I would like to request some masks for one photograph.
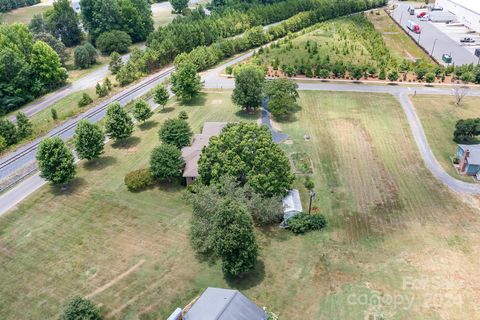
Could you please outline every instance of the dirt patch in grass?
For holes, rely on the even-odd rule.
[[[330,135],[334,136],[336,141],[335,149],[337,153],[340,169],[345,180],[345,184],[353,198],[355,203],[355,210],[361,212],[365,213],[375,208],[385,208],[392,205],[398,201],[398,189],[393,178],[388,172],[380,161],[368,133],[359,121],[341,119],[337,119],[329,122],[329,127]]]

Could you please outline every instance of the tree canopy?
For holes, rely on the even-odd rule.
[[[186,60],[181,63],[177,68],[177,69],[171,76],[172,90],[180,100],[185,101],[189,101],[196,97],[200,92],[202,85],[200,77],[197,73],[197,69],[193,62]]]
[[[54,184],[62,184],[70,182],[75,177],[76,169],[74,162],[74,157],[70,149],[66,146],[65,142],[58,137],[49,137],[44,139],[43,139],[39,145],[37,155],[36,157],[41,176]]]
[[[200,181],[205,184],[217,183],[225,176],[233,176],[243,185],[247,182],[257,192],[265,196],[284,196],[290,188],[294,178],[288,158],[280,147],[272,141],[271,134],[266,126],[259,126],[254,123],[239,123],[227,125],[218,137],[212,137],[208,146],[203,149],[199,161],[199,169]]]
[[[166,120],[161,127],[159,132],[159,136],[161,141],[166,144],[170,144],[180,148],[190,145],[191,137],[194,135],[187,121],[179,118],[172,118]]]
[[[223,197],[207,189],[202,189],[193,198],[193,214],[191,222],[190,234],[189,236],[194,250],[213,259],[220,258],[222,261],[222,269],[225,275],[231,277],[236,277],[243,273],[250,271],[255,268],[258,252],[258,246],[254,234],[252,219],[245,205],[235,199],[228,196]]]
[[[49,10],[45,15],[45,19],[47,30],[53,35],[64,43],[68,47],[70,47],[80,43],[82,38],[82,33],[79,26],[78,16],[73,9],[69,0],[57,0],[53,2],[53,9]]]
[[[163,144],[153,149],[150,160],[150,170],[153,176],[157,179],[163,181],[170,181],[174,178],[180,177],[182,172],[182,168],[184,163],[179,149],[172,145],[167,144]]]
[[[57,53],[46,43],[42,41],[34,41],[32,35],[25,25],[21,24],[0,24],[0,115],[1,115],[13,110],[38,96],[63,84],[67,77],[66,70],[62,67],[60,59]]]
[[[248,112],[254,111],[261,106],[262,100],[262,91],[264,83],[264,74],[257,66],[247,65],[239,68],[239,69],[235,76],[235,87],[232,94],[232,101],[237,105]]]
[[[298,85],[293,80],[280,78],[266,83],[264,89],[264,93],[268,100],[267,107],[273,116],[277,118],[283,118],[287,117],[300,108],[296,102],[296,101],[299,96],[297,91]]]
[[[189,6],[188,5],[189,0],[170,0],[170,3],[175,13],[182,13],[184,9],[185,9]]]
[[[108,107],[105,119],[105,131],[108,137],[113,139],[117,141],[130,137],[133,131],[134,125],[132,120],[128,113],[124,110],[118,102],[114,102]]]
[[[78,124],[75,131],[74,140],[75,149],[79,158],[84,159],[91,160],[99,157],[103,153],[104,147],[105,134],[98,124],[92,123],[85,119],[82,119]]]
[[[133,106],[132,109],[132,113],[135,119],[140,122],[144,122],[150,118],[153,114],[153,113],[149,105],[145,100],[141,99],[135,101]]]
[[[66,306],[61,316],[61,320],[103,320],[98,309],[92,302],[84,298],[80,297],[73,297]]]
[[[170,96],[170,95],[167,89],[163,83],[155,87],[153,93],[153,98],[155,103],[156,103],[163,107],[161,108],[163,109],[166,104],[167,103]]]

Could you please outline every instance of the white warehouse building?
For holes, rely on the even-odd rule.
[[[468,28],[476,32],[480,32],[480,0],[436,0],[435,6],[438,7],[438,6],[442,7],[444,11],[452,12],[456,17],[458,22],[462,23]]]

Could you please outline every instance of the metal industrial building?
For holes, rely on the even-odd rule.
[[[462,23],[468,28],[476,32],[480,32],[480,0],[436,0],[435,7],[442,7],[444,11],[452,12],[456,17],[458,22]]]

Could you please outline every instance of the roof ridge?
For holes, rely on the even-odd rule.
[[[238,290],[234,290],[233,289],[234,293],[229,300],[225,305],[216,318],[217,320],[220,319],[221,316],[227,308],[231,303],[236,296],[239,292]]]

